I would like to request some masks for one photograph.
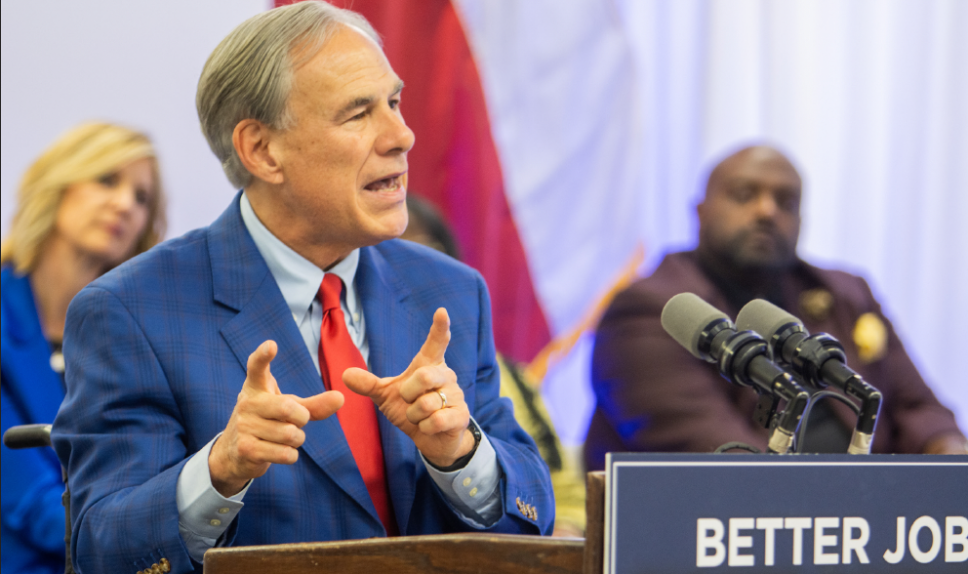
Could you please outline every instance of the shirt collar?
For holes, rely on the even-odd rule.
[[[245,193],[242,193],[240,208],[243,221],[257,248],[265,261],[294,317],[300,318],[308,312],[316,297],[324,276],[324,271],[286,245],[266,228],[255,213]],[[359,262],[359,250],[358,248],[328,271],[340,277],[344,285],[344,301],[351,317],[355,317],[359,312],[359,303],[354,281]]]

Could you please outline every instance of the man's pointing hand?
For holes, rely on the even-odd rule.
[[[475,442],[473,436],[468,430],[470,415],[455,373],[443,361],[450,339],[450,320],[447,311],[442,308],[437,310],[427,339],[407,369],[398,376],[381,379],[363,369],[348,369],[343,375],[343,381],[350,390],[371,398],[387,418],[410,437],[427,460],[437,467],[446,468],[473,450]]]
[[[344,396],[338,392],[327,392],[305,399],[290,395],[283,395],[269,368],[279,349],[274,341],[267,341],[249,356],[247,368],[247,377],[228,425],[211,450],[209,465],[213,487],[225,497],[234,496],[243,490],[248,482],[265,474],[272,464],[295,464],[299,458],[298,450],[305,441],[304,427],[311,421],[323,420],[333,415],[344,403]]]

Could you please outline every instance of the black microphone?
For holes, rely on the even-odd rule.
[[[737,331],[730,319],[723,313],[692,293],[684,293],[675,296],[665,305],[661,317],[661,324],[667,333],[696,357],[705,361],[717,364],[721,375],[732,383],[753,388],[757,393],[779,398],[786,401],[786,407],[778,423],[771,433],[768,447],[771,452],[785,454],[792,448],[794,436],[808,404],[810,395],[792,376],[769,359],[767,343],[753,331]]]
[[[737,327],[758,332],[768,341],[775,360],[790,367],[807,382],[819,388],[833,386],[861,402],[861,408],[848,451],[851,454],[870,454],[871,448],[883,397],[879,391],[864,381],[860,375],[848,367],[843,347],[837,339],[825,333],[811,335],[798,318],[765,300],[758,299],[746,304],[737,317]]]

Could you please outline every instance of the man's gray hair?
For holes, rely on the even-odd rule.
[[[219,44],[210,56],[201,74],[196,97],[196,106],[204,135],[231,183],[239,189],[250,185],[252,176],[241,162],[233,144],[233,132],[238,123],[246,119],[254,119],[274,129],[288,129],[292,123],[288,103],[295,68],[314,57],[326,42],[342,26],[352,26],[382,46],[379,36],[363,16],[351,11],[340,9],[320,0],[308,0],[261,13],[242,23]]]

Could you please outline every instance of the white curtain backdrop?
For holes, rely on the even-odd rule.
[[[149,133],[159,151],[164,182],[169,195],[169,238],[208,224],[224,210],[235,192],[222,173],[199,128],[194,102],[198,77],[207,58],[220,40],[239,23],[271,6],[271,0],[167,0],[158,2],[107,0],[4,2],[0,6],[2,52],[0,114],[2,228],[5,235],[16,204],[16,187],[23,172],[56,137],[79,122],[91,120],[114,121]]]
[[[968,2],[955,0],[458,0],[482,73],[513,206],[544,304],[556,334],[567,333],[624,265],[638,242],[647,246],[647,273],[666,251],[693,246],[696,231],[693,213],[702,173],[712,159],[743,142],[766,140],[785,148],[801,168],[806,183],[801,256],[816,263],[844,268],[866,276],[926,377],[943,400],[958,411],[963,428],[968,426],[968,384],[952,335],[968,322],[968,242],[962,230],[968,211]],[[566,443],[581,443],[591,405],[587,379],[590,337],[550,373],[544,389]]]
[[[455,0],[479,62],[510,198],[541,298],[555,335],[570,333],[644,244],[647,273],[665,251],[692,246],[695,234],[693,211],[701,173],[709,160],[741,142],[766,139],[787,149],[800,166],[807,184],[800,253],[811,261],[848,268],[867,276],[929,382],[968,428],[968,389],[956,338],[968,321],[968,242],[962,232],[968,208],[968,0]],[[91,117],[116,121],[147,130],[157,140],[170,199],[170,237],[210,223],[234,194],[199,132],[194,109],[195,82],[206,57],[222,37],[245,18],[269,7],[270,0],[132,2],[128,0],[2,2],[2,96],[0,100],[2,230],[8,230],[19,175],[44,147],[69,126]],[[581,443],[591,405],[587,376],[591,339],[586,337],[551,371],[544,389],[566,443]]]

